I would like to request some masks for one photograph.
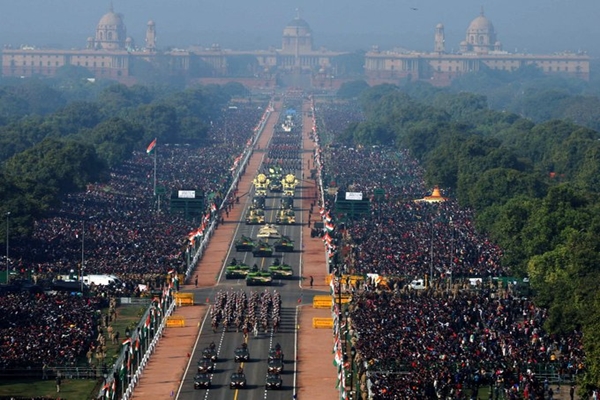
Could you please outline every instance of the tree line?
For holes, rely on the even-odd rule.
[[[348,146],[393,146],[399,149],[409,149],[425,168],[425,177],[429,185],[440,185],[457,198],[461,205],[476,210],[476,226],[504,249],[503,263],[511,268],[515,276],[528,276],[538,305],[548,308],[550,315],[545,327],[553,334],[566,334],[576,328],[583,330],[587,359],[585,384],[600,387],[600,293],[597,289],[600,281],[600,201],[598,197],[600,170],[600,133],[561,118],[538,123],[511,112],[490,110],[486,96],[467,92],[455,93],[416,83],[402,88],[392,85],[382,85],[363,89],[358,100],[366,117],[363,122],[353,124],[337,140]]]
[[[248,90],[238,84],[198,86],[183,90],[166,87],[137,85],[130,87],[118,84],[102,85],[102,89],[85,100],[69,95],[69,89],[61,90],[61,85],[52,86],[52,81],[31,80],[5,82],[0,88],[0,208],[3,216],[10,212],[11,238],[28,236],[34,221],[58,203],[65,193],[84,189],[87,183],[106,181],[109,169],[130,158],[134,150],[142,150],[156,137],[162,143],[186,143],[201,147],[211,140],[208,133],[211,122],[221,118],[221,111],[234,95],[246,95]],[[0,237],[5,241],[6,232],[2,230]]]

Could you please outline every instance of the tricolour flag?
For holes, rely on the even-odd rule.
[[[157,138],[156,138],[148,145],[147,150],[147,154],[151,154],[154,149],[156,146],[157,142]]]
[[[326,222],[324,226],[327,232],[330,232],[334,230],[334,225],[330,222]]]

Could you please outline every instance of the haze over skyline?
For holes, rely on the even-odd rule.
[[[600,47],[596,44],[600,35],[600,25],[596,22],[600,13],[600,1],[595,0],[331,0],[324,2],[317,0],[255,0],[251,2],[236,0],[113,0],[114,11],[123,14],[128,33],[138,45],[142,45],[147,21],[156,21],[159,48],[170,47],[186,48],[191,45],[209,46],[218,42],[223,48],[242,49],[280,48],[282,30],[295,15],[297,9],[312,28],[315,46],[344,51],[367,50],[373,45],[379,45],[382,50],[398,47],[421,51],[432,51],[435,24],[442,23],[445,27],[447,52],[457,51],[469,24],[479,13],[482,5],[486,16],[493,22],[498,38],[507,52],[549,53],[565,51],[586,51],[593,57],[600,57]],[[94,36],[97,22],[109,9],[111,1],[51,0],[2,0],[2,11],[0,15],[0,43],[16,46],[26,45],[67,48],[72,47],[85,48],[87,36]]]

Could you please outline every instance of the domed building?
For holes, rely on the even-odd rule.
[[[308,23],[297,14],[295,18],[283,29],[283,34],[281,53],[292,53],[297,54],[311,52],[313,51],[312,31]]]
[[[471,22],[467,30],[465,41],[461,42],[461,52],[473,52],[481,54],[485,54],[494,51],[501,51],[501,43],[496,38],[496,33],[492,22],[485,16],[482,8],[480,15]]]
[[[400,84],[406,81],[423,80],[438,86],[447,86],[455,79],[465,74],[485,69],[509,71],[514,71],[525,66],[534,65],[546,74],[559,74],[580,79],[589,80],[590,74],[590,58],[586,53],[565,52],[548,55],[543,54],[511,53],[502,50],[502,43],[497,40],[496,31],[493,24],[484,14],[483,10],[468,26],[465,39],[460,42],[459,51],[450,53],[445,51],[445,38],[443,25],[439,24],[434,28],[434,52],[398,51],[381,51],[376,45],[365,57],[365,74],[370,85],[385,83]]]
[[[97,49],[112,50],[118,50],[125,49],[127,37],[126,36],[126,28],[121,14],[115,13],[111,4],[110,10],[100,20],[96,28],[95,45]]]

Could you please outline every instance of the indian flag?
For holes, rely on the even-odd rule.
[[[334,230],[334,225],[330,222],[326,222],[324,226],[327,231],[330,232]]]
[[[154,149],[156,146],[157,142],[157,138],[156,138],[148,145],[147,150],[147,154],[151,154]]]

